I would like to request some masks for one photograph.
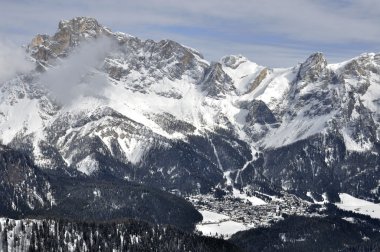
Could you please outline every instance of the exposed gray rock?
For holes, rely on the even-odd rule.
[[[220,63],[213,63],[210,67],[205,74],[205,78],[203,81],[203,89],[206,93],[207,96],[214,97],[222,97],[228,92],[234,91],[235,89],[233,85],[232,79],[223,71],[222,66]]]
[[[41,61],[47,61],[54,58],[59,57],[65,56],[71,48],[79,45],[81,41],[91,38],[96,38],[100,36],[110,36],[112,31],[100,25],[95,18],[78,17],[70,20],[66,20],[60,21],[58,26],[58,30],[53,36],[43,35],[37,35],[32,41],[28,47],[28,50],[32,52],[33,57]]]
[[[298,80],[311,81],[317,81],[320,76],[322,76],[327,65],[327,61],[322,53],[316,53],[314,54],[313,54],[303,63],[300,66],[297,78]]]
[[[258,100],[254,100],[248,104],[246,109],[249,111],[246,117],[246,122],[252,125],[253,124],[257,123],[262,125],[267,124],[273,124],[277,122],[277,121],[270,109],[269,109],[263,101]]]

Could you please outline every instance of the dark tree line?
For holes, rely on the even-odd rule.
[[[66,220],[52,220],[7,220],[1,225],[1,251],[18,251],[86,251],[177,251],[240,251],[237,247],[226,241],[219,239],[205,237],[179,230],[171,226],[161,225],[156,225],[144,222],[133,220],[128,220],[117,222],[74,222]]]
[[[245,251],[341,251],[345,249],[348,251],[357,251],[354,249],[367,249],[379,247],[380,233],[380,225],[375,225],[375,221],[370,223],[359,221],[356,223],[352,223],[345,220],[341,216],[337,216],[316,217],[294,216],[285,216],[284,220],[276,223],[269,227],[265,227],[239,232],[232,236],[230,241],[238,246]],[[363,251],[379,251],[377,250],[360,250]]]

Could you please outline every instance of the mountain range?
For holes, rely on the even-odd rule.
[[[0,210],[9,217],[16,218],[45,216],[93,221],[123,218],[137,218],[154,223],[175,225],[183,230],[191,230],[202,218],[195,208],[183,198],[223,190],[228,193],[231,188],[268,195],[276,195],[284,191],[311,202],[317,201],[340,202],[339,193],[346,193],[378,204],[380,195],[380,127],[380,54],[367,53],[341,63],[329,64],[322,53],[314,53],[296,66],[288,68],[272,68],[259,65],[240,55],[225,56],[219,62],[208,62],[198,51],[170,40],[145,40],[120,32],[113,32],[92,18],[79,17],[59,23],[57,32],[53,35],[38,35],[25,47],[28,62],[33,64],[33,70],[20,73],[0,85],[1,184],[4,201],[0,205]]]

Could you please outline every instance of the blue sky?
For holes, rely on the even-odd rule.
[[[38,33],[54,34],[60,19],[68,19],[78,16],[87,16],[96,18],[99,22],[115,31],[121,31],[145,39],[149,38],[157,40],[169,38],[198,50],[209,60],[219,60],[222,56],[232,54],[242,54],[254,62],[271,67],[291,66],[303,61],[312,53],[317,51],[324,52],[329,62],[336,62],[351,58],[365,52],[380,52],[380,0],[229,0],[194,0],[190,1],[170,0],[94,0],[90,1],[82,0],[0,0],[0,40],[7,40],[20,45],[26,44]]]

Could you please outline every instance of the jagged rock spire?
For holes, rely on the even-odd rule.
[[[43,61],[48,61],[49,59],[65,55],[69,49],[78,45],[82,40],[90,38],[94,38],[98,37],[102,35],[108,36],[112,34],[109,29],[99,24],[97,20],[93,18],[83,17],[79,17],[69,20],[63,20],[59,22],[58,29],[56,33],[52,36],[44,35],[37,35],[28,46],[28,50],[32,52],[32,56],[38,60]]]
[[[298,75],[298,80],[303,80],[307,81],[308,80],[312,81],[316,81],[323,72],[323,71],[327,66],[327,62],[323,54],[319,52],[312,54],[305,62],[301,64]]]

